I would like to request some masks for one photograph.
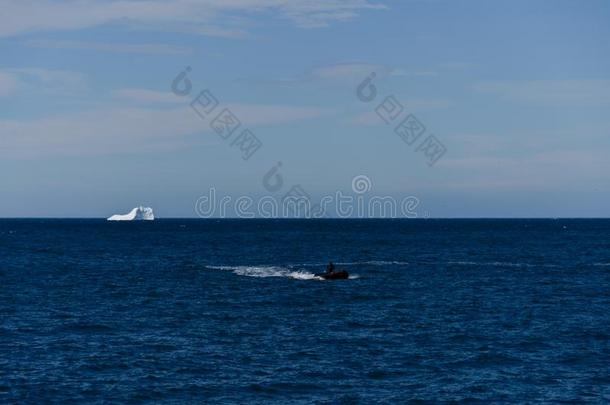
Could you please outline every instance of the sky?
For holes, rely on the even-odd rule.
[[[422,217],[609,217],[610,205],[610,3],[606,1],[573,1],[309,0],[0,0],[0,217],[106,217],[142,205],[153,206],[157,217],[196,217],[196,202],[213,188],[218,196],[280,196],[297,184],[314,199],[340,192],[353,193],[353,179],[366,178],[368,196],[416,196]],[[227,108],[241,123],[234,133],[218,133],[211,122]],[[219,104],[202,118],[190,103],[206,89]],[[394,131],[407,117],[415,117],[425,132],[406,140]],[[269,191],[269,173],[281,173],[282,189]]]

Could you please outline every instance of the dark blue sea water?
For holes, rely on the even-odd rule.
[[[162,220],[149,223],[110,223],[92,220],[1,220],[0,225],[0,403],[300,403],[497,402],[529,403],[534,401],[607,403],[610,399],[610,220]],[[354,275],[350,280],[322,281],[311,276],[331,259]]]

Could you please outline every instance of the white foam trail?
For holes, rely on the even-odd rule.
[[[242,276],[262,278],[273,277],[286,277],[301,280],[322,280],[322,278],[316,276],[312,273],[301,271],[296,271],[292,269],[276,266],[206,266],[207,268],[219,270],[231,271],[236,274]]]
[[[241,266],[232,271],[236,274],[244,276],[255,277],[281,277],[286,276],[286,272],[279,268],[273,267]]]
[[[294,272],[289,272],[288,277],[301,280],[324,280],[320,277],[318,277],[311,273],[310,273],[298,271]]]

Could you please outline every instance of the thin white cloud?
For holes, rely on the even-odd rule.
[[[438,73],[434,71],[418,70],[420,71],[411,71],[403,69],[395,69],[392,73],[393,76],[414,77],[434,77],[438,76]]]
[[[405,117],[409,114],[418,114],[422,111],[445,108],[451,105],[451,101],[443,99],[417,99],[401,98],[397,95],[396,99],[400,102],[404,109],[404,111],[401,119]],[[349,124],[354,125],[375,126],[373,125],[388,126],[379,115],[373,110],[369,110],[354,116],[346,121]],[[382,102],[383,98],[380,98],[378,103]],[[401,121],[397,120],[395,124],[397,124]]]
[[[55,93],[62,93],[74,91],[83,88],[86,82],[84,74],[74,71],[39,68],[11,68],[0,71],[0,96],[9,96],[25,89],[34,89],[38,92]]]
[[[383,65],[363,63],[339,63],[315,67],[303,74],[294,76],[270,80],[248,79],[240,79],[243,81],[249,81],[278,84],[287,86],[319,82],[326,84],[353,85],[361,81],[367,76],[373,72],[377,73],[377,77],[386,77],[391,73],[392,69]]]
[[[502,133],[483,132],[479,133],[451,133],[444,135],[444,139],[451,148],[452,153],[438,162],[436,168],[451,173],[448,182],[437,185],[449,189],[473,189],[487,190],[536,188],[537,190],[555,188],[576,187],[580,185],[607,184],[606,174],[610,169],[610,163],[606,157],[607,153],[603,148],[610,132],[608,124],[601,123],[554,129],[527,130]],[[574,145],[574,136],[578,134],[578,145]]]
[[[396,68],[385,65],[379,64],[359,62],[345,62],[319,66],[311,69],[303,75],[288,78],[273,80],[272,82],[286,85],[290,85],[315,82],[319,82],[326,84],[348,85],[352,86],[359,83],[372,73],[374,73],[376,80],[382,80],[389,77],[429,77],[436,76],[436,72],[430,71],[408,70],[401,68]]]
[[[232,36],[243,31],[240,26],[227,26],[223,24],[232,24],[232,18],[259,12],[275,12],[301,27],[316,27],[325,26],[333,22],[350,20],[358,16],[359,11],[373,9],[384,9],[383,5],[371,3],[367,0],[169,0],[165,1],[145,0],[68,0],[61,2],[49,0],[4,0],[0,17],[0,38],[35,32],[63,30],[74,30],[109,24],[120,24],[132,27],[199,32],[206,35]]]
[[[457,178],[441,186],[448,189],[485,189],[492,190],[512,188],[535,187],[541,189],[546,189],[556,187],[563,187],[567,184],[576,185],[584,181],[606,183],[604,175],[610,168],[604,151],[594,150],[566,150],[561,149],[546,151],[526,156],[475,156],[443,159],[438,162],[437,169],[446,170],[454,174]]]
[[[341,80],[362,79],[372,72],[375,72],[381,75],[387,75],[391,73],[391,69],[382,65],[361,63],[342,63],[340,64],[336,64],[318,67],[311,70],[309,76],[316,79],[329,80]]]
[[[524,81],[490,81],[480,82],[475,85],[475,91],[497,95],[505,99],[517,101],[544,104],[603,104],[610,103],[610,80],[606,79],[573,79],[569,80],[546,80]]]
[[[332,109],[315,107],[300,107],[280,105],[263,105],[241,104],[228,104],[227,107],[231,109],[242,121],[246,125],[261,125],[287,123],[303,120],[316,118],[333,114],[337,111]]]
[[[0,97],[6,97],[12,95],[16,90],[18,85],[18,81],[14,75],[7,72],[0,71]]]
[[[145,89],[131,89],[121,89],[113,91],[113,96],[123,99],[139,103],[170,103],[175,104],[180,103],[184,104],[184,100],[169,92],[165,92]]]
[[[486,132],[482,133],[449,133],[445,135],[445,139],[454,145],[459,149],[458,154],[467,154],[468,156],[475,157],[481,156],[485,157],[494,156],[503,156],[510,149],[515,147],[516,139],[519,139],[519,148],[527,150],[531,149],[533,145],[531,134],[525,139],[520,139],[513,135],[508,137],[508,135],[502,136],[495,133]]]
[[[277,1],[274,3],[283,3],[280,7],[283,14],[295,22],[298,26],[305,27],[319,27],[326,26],[333,21],[346,21],[357,17],[359,11],[366,9],[385,9],[386,7],[380,4],[373,4],[366,0],[293,0],[291,1]]]
[[[82,73],[73,71],[39,68],[17,68],[15,69],[8,69],[8,71],[17,74],[23,79],[33,79],[47,85],[53,85],[72,86],[81,84],[85,79],[85,75]]]
[[[138,44],[115,43],[99,42],[77,41],[59,40],[29,40],[24,43],[31,47],[54,49],[62,49],[85,50],[108,52],[121,53],[155,54],[170,55],[188,54],[192,52],[191,48],[162,44],[156,44],[152,43]]]
[[[204,121],[189,107],[165,109],[141,108],[124,108],[100,109],[67,116],[48,118],[26,121],[0,120],[0,132],[2,136],[0,147],[0,155],[5,157],[63,155],[83,155],[115,153],[138,153],[152,149],[158,149],[188,146],[185,136],[193,134],[208,134],[211,140],[217,139],[209,127],[209,121]],[[242,125],[256,131],[256,125],[270,125],[309,119],[330,113],[330,111],[313,107],[296,107],[268,105],[228,104],[233,113],[242,121]]]

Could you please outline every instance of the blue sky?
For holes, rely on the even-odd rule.
[[[194,202],[212,187],[226,195],[264,195],[261,179],[278,161],[287,185],[299,184],[314,197],[350,190],[353,177],[366,174],[371,180],[374,195],[417,196],[431,217],[606,217],[610,215],[610,3],[606,1],[508,1],[222,0],[25,1],[2,0],[0,30],[0,217],[103,217],[141,204],[153,206],[159,217],[195,217]],[[191,98],[206,88],[263,142],[263,147],[247,161],[189,108]],[[375,107],[391,94],[404,106],[404,114],[414,114],[448,151],[431,168],[422,152],[402,141],[375,113]],[[182,98],[171,93],[172,80],[187,66],[191,66],[192,95]],[[379,97],[367,104],[356,98],[356,87],[372,71]]]

